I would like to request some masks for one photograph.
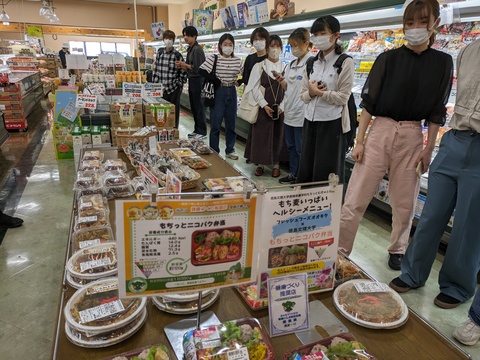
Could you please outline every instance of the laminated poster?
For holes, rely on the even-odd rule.
[[[159,22],[155,23],[152,23],[151,26],[152,32],[154,39],[163,39],[164,34],[166,30],[165,23],[163,22]]]
[[[256,199],[246,200],[242,198],[228,198],[204,200],[164,200],[153,203],[146,201],[116,201],[116,227],[118,256],[119,260],[118,272],[120,297],[130,297],[156,295],[168,292],[200,291],[201,289],[241,285],[251,282],[258,276],[253,270],[257,268],[257,250],[253,248],[254,244],[253,239],[255,223]]]
[[[247,27],[249,23],[249,11],[247,2],[243,2],[238,4],[237,5],[237,9],[238,17],[239,27]]]
[[[249,16],[249,25],[265,23],[269,21],[269,13],[267,0],[252,0],[248,2]]]
[[[292,191],[268,193],[261,197],[258,205],[261,212],[261,220],[255,235],[259,242],[259,276],[258,280],[259,298],[266,298],[268,294],[267,279],[298,273],[306,272],[308,276],[308,289],[310,293],[333,290],[338,241],[343,185],[335,186],[328,186]]]
[[[213,30],[213,11],[207,10],[193,9],[193,25],[197,30],[199,35],[205,35],[212,34]]]
[[[230,29],[236,28],[239,26],[239,22],[236,11],[235,6],[234,7],[233,5],[228,7],[220,9],[220,14],[222,18],[223,23],[225,27],[225,28]]]

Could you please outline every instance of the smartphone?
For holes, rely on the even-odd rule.
[[[273,112],[272,115],[272,119],[274,120],[278,120],[279,116],[279,113],[278,104],[273,104],[272,107]]]
[[[274,77],[276,77],[280,75],[277,71],[273,70],[271,71]]]
[[[424,172],[423,162],[421,161],[420,161],[417,166],[416,169],[417,177],[420,178],[421,178],[421,177]]]

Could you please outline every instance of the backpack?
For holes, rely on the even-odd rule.
[[[356,134],[356,130],[358,126],[357,115],[357,108],[353,94],[352,92],[347,103],[347,107],[349,112],[350,124],[350,131],[344,134],[345,142],[347,150],[353,147]],[[337,68],[337,74],[340,74],[342,70],[342,66],[345,59],[350,57],[349,55],[342,53],[338,58],[334,64],[333,67]],[[308,59],[306,63],[307,75],[309,78],[313,71],[313,66],[315,61],[318,60],[319,52],[317,55]]]

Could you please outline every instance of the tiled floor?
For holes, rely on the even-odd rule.
[[[45,114],[40,112],[35,117],[39,119],[36,128],[31,127],[29,134],[15,133],[2,148],[0,154],[0,205],[5,206],[7,214],[14,212],[25,220],[24,227],[8,230],[0,247],[1,292],[0,297],[0,359],[50,359],[58,302],[69,227],[74,173],[73,161],[56,161],[53,149],[53,144]],[[388,269],[386,249],[389,237],[389,224],[382,218],[369,211],[361,224],[352,258],[379,280],[388,282],[399,273]],[[455,326],[466,318],[469,303],[452,310],[441,310],[433,305],[433,299],[438,293],[437,277],[441,261],[440,255],[424,288],[402,295],[408,305],[428,319],[449,338]],[[253,176],[255,165],[247,164],[241,156],[237,161],[228,160],[247,176],[264,181],[266,186],[278,184],[277,179],[270,177],[270,170],[261,178]],[[191,119],[184,114],[181,121],[181,135],[191,131]],[[475,359],[480,359],[480,346],[464,348]],[[236,151],[243,155],[244,144],[238,142]],[[28,141],[35,138],[41,142],[37,145]],[[282,169],[282,177],[287,174]],[[29,170],[30,163],[35,166]],[[70,359],[76,359],[73,353]]]

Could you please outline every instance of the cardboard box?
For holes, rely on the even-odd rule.
[[[7,103],[0,104],[4,106],[4,109],[2,110],[22,110],[23,108],[23,106],[21,102],[8,102],[8,104],[5,104]]]
[[[11,83],[4,86],[0,87],[0,93],[13,93],[20,92],[21,90],[19,84],[15,83]]]
[[[139,103],[135,104],[131,104],[132,108],[131,110],[122,110],[126,104],[120,103],[118,104],[110,104],[110,122],[112,128],[141,128],[143,125],[143,113],[142,104]],[[120,114],[121,111],[124,114]]]
[[[6,121],[10,120],[17,121],[21,121],[25,120],[25,118],[23,110],[3,110],[5,122]]]
[[[175,128],[175,105],[168,102],[163,99],[159,98],[154,98],[156,101],[152,101],[150,97],[147,101],[144,101],[143,109],[145,116],[145,126],[155,126],[159,130],[166,128]]]
[[[0,91],[0,101],[21,101],[21,94],[19,93],[1,93]]]

